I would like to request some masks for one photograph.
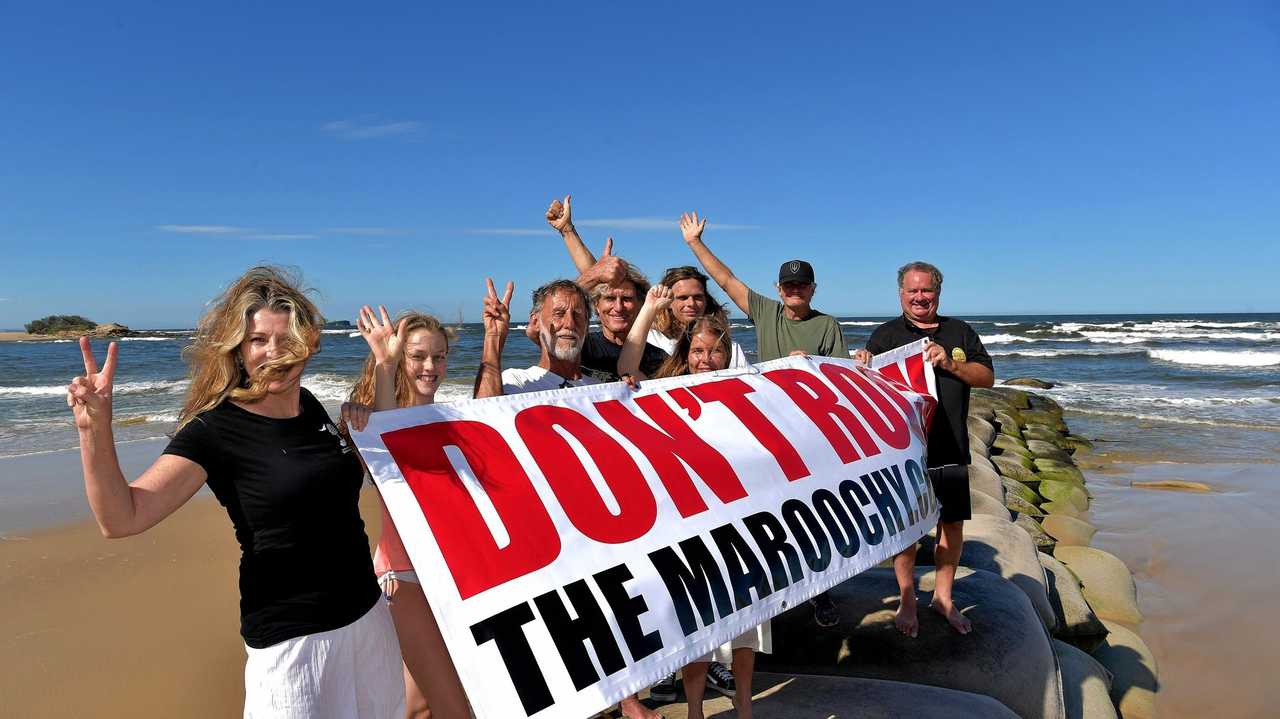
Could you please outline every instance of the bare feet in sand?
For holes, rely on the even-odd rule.
[[[895,627],[906,636],[914,638],[918,636],[919,625],[917,613],[917,600],[913,593],[900,598],[900,606],[895,616]]]
[[[965,635],[972,631],[972,624],[950,600],[943,600],[935,597],[930,603],[930,607],[936,612],[943,616],[959,634]]]
[[[634,696],[623,699],[620,703],[620,708],[623,715],[626,719],[664,719],[663,715],[646,707]]]

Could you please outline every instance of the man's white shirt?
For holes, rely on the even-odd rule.
[[[526,369],[516,368],[508,368],[502,372],[503,393],[506,395],[599,384],[600,380],[585,374],[577,379],[567,379],[547,369],[538,366],[534,366]]]

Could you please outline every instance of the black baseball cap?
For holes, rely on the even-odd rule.
[[[814,284],[815,280],[813,268],[807,261],[797,259],[783,263],[780,268],[778,278],[778,284],[795,283]]]

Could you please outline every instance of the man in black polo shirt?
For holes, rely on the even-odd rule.
[[[911,262],[897,271],[902,316],[878,326],[867,341],[866,348],[855,353],[855,359],[868,364],[872,356],[928,337],[925,356],[935,369],[938,406],[928,435],[928,473],[941,506],[937,545],[935,550],[936,586],[931,607],[944,616],[959,633],[968,634],[972,624],[953,606],[952,587],[963,544],[963,522],[971,516],[967,468],[970,461],[966,423],[971,387],[992,387],[994,380],[993,364],[977,333],[966,323],[958,319],[937,315],[943,277],[939,269],[925,262]],[[917,546],[913,545],[895,557],[894,566],[902,600],[894,624],[906,635],[917,636],[918,624],[914,574]]]

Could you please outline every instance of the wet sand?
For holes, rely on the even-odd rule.
[[[1280,545],[1280,467],[1263,454],[1250,453],[1253,461],[1223,462],[1223,443],[1200,450],[1186,446],[1156,455],[1123,442],[1111,449],[1100,443],[1101,456],[1081,460],[1094,496],[1089,518],[1099,529],[1091,544],[1120,556],[1134,573],[1145,621],[1136,628],[1157,658],[1161,685],[1156,702],[1162,719],[1212,716],[1217,719],[1275,716],[1280,710],[1280,687],[1269,675],[1280,659],[1280,635],[1275,618],[1280,609],[1277,593],[1275,546]],[[1129,483],[1171,479],[1204,482],[1215,489],[1209,493],[1153,490],[1132,487]],[[1237,434],[1231,443],[1245,443],[1247,439]],[[1271,444],[1275,437],[1259,437],[1260,442]]]
[[[209,496],[199,496],[145,535],[119,540],[104,540],[91,520],[52,530],[8,533],[0,541],[0,679],[0,715],[18,717],[237,717],[242,714],[244,650],[238,631],[237,548],[226,512]],[[377,496],[370,490],[362,497],[362,510],[370,536],[378,536]]]

